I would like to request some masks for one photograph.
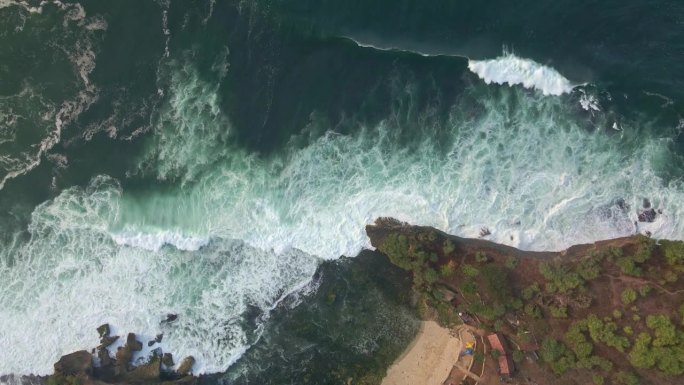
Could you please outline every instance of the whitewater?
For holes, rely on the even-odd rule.
[[[444,127],[448,140],[436,140],[428,127],[411,127],[416,133],[409,147],[401,138],[402,131],[393,124],[404,111],[395,111],[374,127],[360,125],[355,133],[343,135],[324,127],[326,133],[301,148],[293,145],[276,154],[261,157],[238,146],[233,139],[230,117],[221,110],[218,88],[228,66],[223,62],[216,81],[206,81],[191,62],[173,62],[168,67],[170,83],[155,126],[146,140],[146,147],[131,174],[177,182],[176,188],[127,192],[123,182],[105,175],[95,176],[86,187],[70,187],[32,211],[27,242],[19,238],[0,252],[0,274],[6,287],[0,294],[0,374],[47,374],[61,354],[98,345],[95,327],[107,321],[121,333],[136,332],[149,338],[163,331],[163,348],[178,357],[192,355],[197,359],[196,374],[226,371],[259,337],[271,311],[286,296],[307,288],[320,261],[354,255],[369,246],[363,227],[382,215],[416,224],[432,226],[461,236],[477,237],[484,227],[491,233],[487,239],[529,250],[560,250],[574,244],[634,234],[638,208],[645,197],[662,212],[653,223],[640,223],[638,231],[649,231],[657,238],[680,238],[684,231],[684,191],[680,185],[663,181],[657,174],[659,160],[667,158],[663,138],[649,137],[626,122],[619,136],[584,129],[576,114],[586,112],[568,95],[573,92],[570,83],[556,71],[527,59],[508,56],[491,61],[469,62],[474,82],[461,103],[472,103],[478,113],[459,105],[454,106]],[[178,314],[176,323],[162,323],[168,314]],[[642,152],[626,152],[621,148],[642,148]]]

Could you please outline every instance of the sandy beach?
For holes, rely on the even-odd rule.
[[[448,329],[443,328],[433,321],[423,321],[419,332],[415,339],[407,349],[388,370],[386,376],[383,380],[382,385],[413,385],[417,384],[432,385],[440,385],[447,378],[452,367],[457,361],[462,345],[460,339],[451,335]]]

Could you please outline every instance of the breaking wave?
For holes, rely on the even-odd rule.
[[[502,56],[495,59],[485,60],[469,60],[468,65],[469,69],[488,84],[494,83],[498,84],[519,85],[529,89],[535,89],[541,92],[545,95],[559,95],[570,92],[573,88],[573,84],[556,70],[550,67],[542,65],[530,59],[522,58],[518,57],[511,53],[507,53]]]

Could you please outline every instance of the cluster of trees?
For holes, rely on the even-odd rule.
[[[646,317],[646,323],[648,327],[653,333],[643,332],[638,335],[632,349],[629,354],[630,363],[634,366],[640,368],[656,368],[662,372],[669,375],[679,375],[684,374],[684,333],[676,329],[670,318],[662,314],[650,315]]]
[[[386,255],[387,255],[392,263],[401,268],[412,272],[414,285],[416,288],[423,289],[430,288],[439,278],[437,271],[432,267],[439,259],[437,254],[425,249],[425,245],[435,241],[437,238],[435,232],[428,232],[410,236],[395,233],[389,234],[385,241],[378,249]]]

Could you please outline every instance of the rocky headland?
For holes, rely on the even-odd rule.
[[[483,336],[497,334],[508,347],[474,351],[474,366],[481,375],[478,380],[465,376],[463,383],[496,384],[502,382],[521,384],[597,385],[610,384],[638,385],[643,384],[669,385],[684,382],[684,278],[684,242],[657,240],[640,235],[575,246],[556,252],[530,252],[480,239],[468,239],[450,235],[430,227],[413,226],[390,218],[381,218],[365,228],[372,244],[394,264],[412,274],[416,305],[423,319],[434,319],[447,328],[466,323]],[[502,372],[500,354],[505,354],[512,367],[511,376]],[[482,239],[489,234],[483,230]]]

